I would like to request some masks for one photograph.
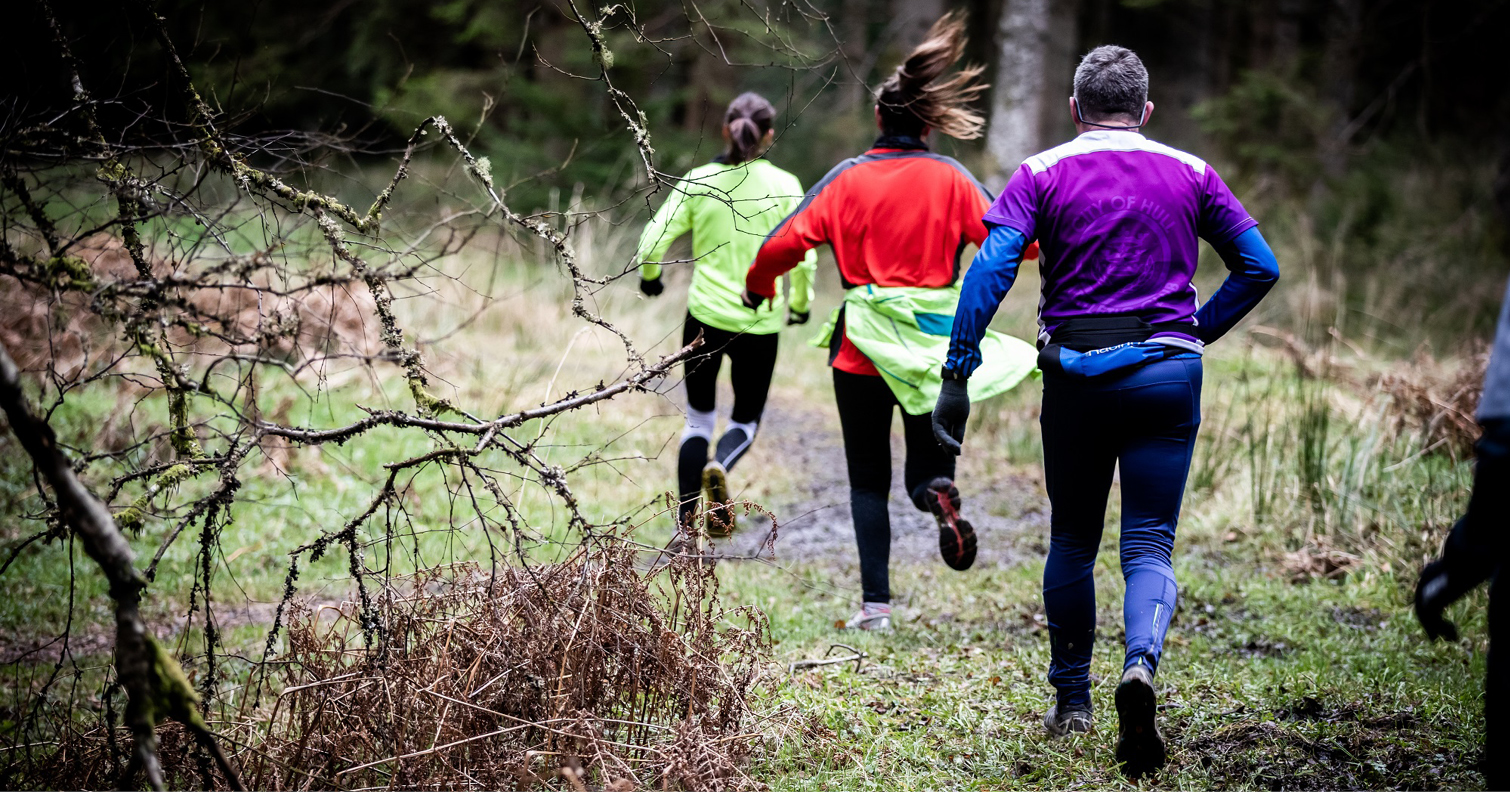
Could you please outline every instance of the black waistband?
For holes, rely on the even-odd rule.
[[[1152,324],[1137,316],[1084,316],[1067,319],[1055,329],[1049,343],[1082,352],[1145,341],[1158,332],[1180,332],[1194,337],[1194,325],[1186,322],[1175,322]]]

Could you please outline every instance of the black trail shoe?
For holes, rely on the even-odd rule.
[[[1118,737],[1115,753],[1117,761],[1121,764],[1124,774],[1133,779],[1138,779],[1162,768],[1166,760],[1165,743],[1156,723],[1157,706],[1152,673],[1146,666],[1140,664],[1127,668],[1115,693],[1115,702],[1118,715]]]
[[[703,469],[703,485],[705,496],[705,504],[706,534],[715,537],[726,537],[732,534],[736,527],[736,518],[729,498],[726,467],[716,461],[710,461]]]
[[[1056,702],[1049,707],[1044,717],[1044,726],[1051,736],[1058,738],[1079,734],[1089,733],[1093,728],[1093,716],[1090,711],[1080,710],[1072,710],[1061,713]]]
[[[939,545],[942,557],[946,564],[957,571],[969,570],[976,558],[977,548],[976,535],[970,522],[960,516],[961,497],[958,489],[951,480],[941,477],[933,480],[923,495],[929,511],[934,515],[939,527]]]

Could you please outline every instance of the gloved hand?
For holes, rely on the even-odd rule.
[[[801,311],[789,310],[787,325],[802,325],[808,322],[810,318],[810,311]]]
[[[1458,640],[1455,626],[1443,617],[1444,609],[1494,574],[1498,562],[1497,554],[1474,545],[1470,536],[1469,520],[1474,518],[1474,504],[1470,504],[1469,514],[1456,523],[1444,544],[1442,556],[1424,567],[1416,589],[1414,603],[1417,618],[1431,639],[1444,638],[1450,641]],[[1480,467],[1484,465],[1484,455],[1480,453]],[[1476,484],[1475,499],[1479,495]]]
[[[1444,609],[1463,592],[1452,595],[1453,583],[1448,560],[1438,559],[1423,568],[1415,593],[1414,605],[1416,615],[1431,641],[1442,637],[1451,642],[1457,641],[1458,635],[1455,625],[1443,617]]]
[[[966,425],[970,412],[970,401],[968,393],[968,385],[967,380],[945,379],[932,417],[932,425],[935,438],[944,450],[956,456],[960,454]]]
[[[762,295],[754,293],[747,289],[742,292],[741,299],[742,304],[751,310],[756,310],[767,299]]]
[[[643,294],[650,296],[658,296],[664,292],[664,283],[659,277],[652,279],[646,279],[642,278],[639,283],[639,287]]]

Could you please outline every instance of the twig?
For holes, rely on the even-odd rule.
[[[846,644],[837,643],[830,646],[823,659],[814,659],[795,661],[789,665],[788,673],[791,674],[797,671],[855,661],[855,673],[859,672],[864,661],[869,654]],[[839,657],[829,657],[836,649],[844,649],[849,651],[853,654]]]

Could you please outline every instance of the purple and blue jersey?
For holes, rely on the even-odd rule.
[[[1025,160],[983,218],[992,233],[968,271],[954,327],[954,341],[944,369],[966,377],[979,363],[978,341],[1014,279],[1022,251],[1034,238],[1039,242],[1042,289],[1039,315],[1040,341],[1045,343],[1064,320],[1086,316],[1134,316],[1162,328],[1155,338],[1197,351],[1227,331],[1260,300],[1279,275],[1276,262],[1248,213],[1211,166],[1200,159],[1130,131],[1097,130]],[[1198,264],[1198,239],[1204,239],[1217,250],[1232,273],[1220,291],[1203,307],[1191,281]]]

